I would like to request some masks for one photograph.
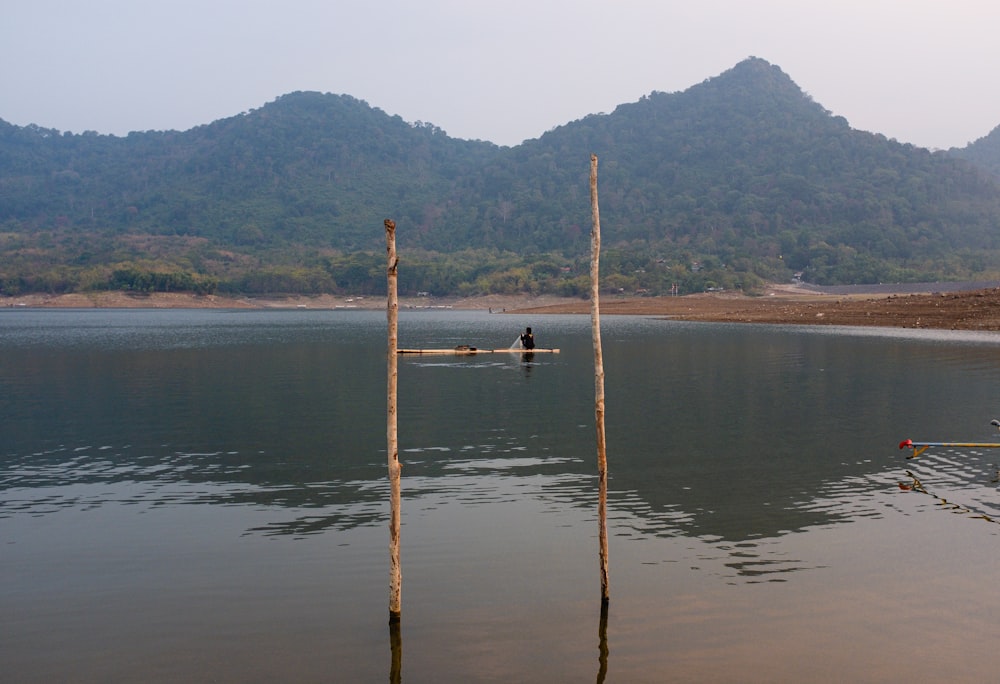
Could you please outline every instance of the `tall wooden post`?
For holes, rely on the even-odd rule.
[[[401,493],[400,475],[401,467],[398,456],[397,416],[398,312],[397,277],[398,258],[396,254],[395,235],[395,222],[387,218],[384,222],[386,232],[387,252],[387,282],[388,286],[387,307],[388,328],[387,375],[387,435],[388,475],[390,483],[390,581],[389,608],[390,622],[398,622],[401,617],[401,567],[400,563]]]
[[[606,517],[607,513],[607,462],[606,458],[604,376],[600,327],[599,294],[600,224],[597,185],[598,157],[592,153],[591,158],[590,188],[592,215],[591,254],[591,311],[595,372],[595,414],[599,484],[598,516],[599,520],[601,595],[602,604],[606,604],[609,600],[608,542]]]

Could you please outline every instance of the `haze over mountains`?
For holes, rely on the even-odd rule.
[[[751,57],[730,70],[679,93],[655,93],[606,114],[590,115],[511,148],[451,138],[432,124],[405,122],[350,96],[300,92],[288,94],[258,109],[182,132],[137,132],[124,137],[68,133],[0,122],[0,292],[108,289],[258,292],[380,292],[385,288],[383,218],[397,220],[401,291],[452,294],[531,291],[575,295],[587,292],[590,216],[588,176],[590,153],[597,153],[603,245],[602,286],[611,291],[666,293],[676,284],[684,293],[715,287],[753,289],[766,280],[787,280],[797,273],[808,282],[831,284],[958,279],[996,279],[1000,273],[1000,128],[965,148],[936,153],[858,130],[813,101],[775,65]]]

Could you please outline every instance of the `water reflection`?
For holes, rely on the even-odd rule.
[[[0,657],[13,678],[49,681],[224,679],[318,680],[332,671],[349,681],[402,680],[402,634],[390,629],[386,664],[384,316],[276,315],[102,314],[96,319],[66,312],[15,331],[0,313],[0,533],[4,540],[2,613],[10,615]],[[803,681],[823,670],[862,680],[887,662],[915,677],[934,672],[984,682],[996,665],[973,655],[988,651],[996,598],[991,577],[999,532],[975,516],[1000,519],[996,451],[938,450],[907,462],[896,446],[902,438],[981,440],[996,437],[989,425],[1000,367],[995,344],[610,319],[604,331],[610,477],[609,518],[616,621],[599,615],[596,681],[738,680],[751,670],[772,681]],[[404,465],[403,548],[408,600],[408,676],[423,681],[575,681],[595,676],[592,603],[599,585],[594,569],[597,490],[589,317],[529,321],[564,351],[534,359],[455,359],[401,363],[400,449]],[[414,346],[494,345],[523,322],[436,314],[406,322],[406,344]],[[912,663],[899,645],[918,639],[932,620],[951,639],[931,662]],[[928,493],[902,490],[908,468]],[[123,662],[115,653],[142,654]]]
[[[247,526],[244,534],[297,537],[384,525],[386,488],[381,463],[370,463],[370,476],[359,479],[260,478],[251,456],[233,452],[178,452],[165,447],[159,454],[139,452],[134,446],[106,446],[65,448],[8,458],[0,483],[5,495],[0,505],[0,519],[18,515],[47,516],[66,511],[86,511],[117,504],[147,508],[192,505],[249,507],[266,513],[269,521]],[[690,483],[681,488],[680,501],[665,502],[655,486],[634,490],[617,489],[615,477],[609,500],[609,522],[614,538],[639,543],[648,538],[688,536],[699,540],[686,558],[651,559],[645,563],[675,563],[679,560],[728,582],[783,582],[792,573],[826,567],[800,555],[787,554],[779,537],[808,529],[883,517],[888,509],[896,508],[901,462],[886,468],[813,483],[813,488],[787,492],[784,507],[770,506],[769,501],[715,492],[714,504],[707,508]],[[410,516],[442,509],[460,509],[537,500],[540,515],[557,514],[567,507],[583,509],[590,519],[596,500],[596,477],[586,459],[554,456],[499,430],[477,444],[404,449],[404,508]],[[1000,519],[1000,494],[997,490],[995,454],[947,450],[927,453],[906,465],[938,508],[989,520]],[[761,486],[758,492],[775,501],[777,490]]]
[[[389,680],[391,684],[400,684],[402,681],[402,650],[401,621],[397,619],[389,619],[390,646],[390,673]]]
[[[300,537],[380,525],[385,514],[383,317],[381,313],[336,320],[298,314],[277,319],[240,315],[205,317],[183,312],[175,325],[157,315],[143,324],[108,312],[74,327],[66,314],[3,330],[4,355],[0,365],[0,410],[5,417],[0,444],[0,518],[120,504],[136,506],[216,505],[267,511],[270,520],[247,525],[246,534]],[[605,331],[611,516],[615,535],[623,539],[690,537],[712,549],[693,562],[723,562],[725,577],[775,581],[812,563],[771,553],[771,541],[784,535],[884,515],[899,471],[888,447],[915,427],[976,436],[968,426],[986,424],[963,407],[988,404],[1000,372],[994,347],[835,335],[612,320]],[[400,434],[406,505],[417,511],[533,500],[549,511],[593,508],[595,497],[589,328],[585,318],[545,321],[547,337],[563,349],[562,355],[502,359],[456,358],[408,361],[401,369]],[[935,469],[939,489],[964,489],[970,509],[1000,516],[995,487],[982,486],[983,475],[997,470],[982,454],[926,454],[919,467]],[[488,345],[512,324],[473,316],[446,321],[429,318],[407,320],[410,345],[442,346],[456,342]],[[930,390],[936,399],[931,410],[919,395]]]
[[[529,376],[534,365],[535,353],[525,353],[521,355],[521,367],[523,368],[525,377]]]
[[[938,508],[993,523],[1000,523],[1000,453],[993,450],[973,448],[934,448],[923,452],[918,458],[906,460],[905,478],[897,484],[900,490],[929,496]]]
[[[609,605],[607,601],[602,601],[601,604],[598,635],[599,635],[599,667],[596,682],[602,684],[606,681],[610,651],[608,640],[608,619]]]

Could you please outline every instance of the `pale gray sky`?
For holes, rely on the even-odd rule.
[[[308,90],[352,95],[405,120],[431,122],[456,137],[513,145],[588,114],[607,112],[653,91],[678,92],[724,71],[752,54],[779,66],[816,101],[857,128],[933,149],[964,145],[1000,126],[1000,4],[994,0],[513,0],[494,2],[459,0],[0,0],[0,120],[80,133],[86,130],[123,135],[132,130],[186,129],[258,107],[289,91]]]

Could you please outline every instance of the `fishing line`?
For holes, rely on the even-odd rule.
[[[912,479],[912,484],[900,482],[898,486],[902,491],[915,491],[929,496],[933,498],[937,501],[939,506],[945,507],[952,512],[959,512],[967,514],[974,519],[981,519],[988,522],[1000,524],[1000,521],[985,513],[976,510],[962,504],[951,502],[945,498],[927,489],[921,480],[910,470],[905,470],[906,475]]]

